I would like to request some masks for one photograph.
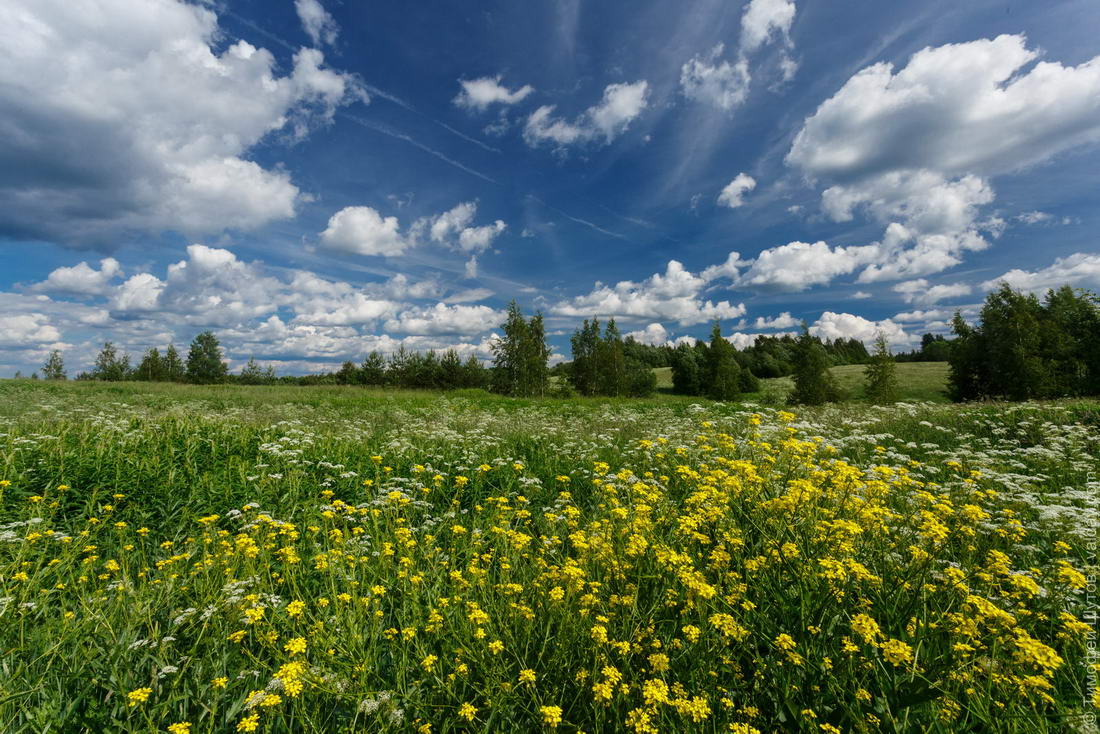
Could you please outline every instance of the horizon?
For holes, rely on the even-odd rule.
[[[199,331],[215,331],[234,373],[252,358],[286,376],[331,370],[374,351],[452,349],[483,359],[513,297],[525,313],[543,312],[555,361],[569,360],[569,337],[584,318],[615,318],[623,334],[653,346],[706,336],[715,318],[738,348],[760,335],[781,335],[804,323],[821,339],[887,337],[895,352],[918,348],[922,333],[945,333],[956,309],[972,319],[988,291],[1002,281],[1031,293],[1062,285],[1100,289],[1100,252],[1095,239],[1100,158],[1100,7],[1070,0],[1042,5],[929,2],[903,7],[769,0],[735,3],[493,3],[473,13],[435,5],[359,6],[334,0],[240,1],[98,0],[79,9],[54,1],[14,0],[0,29],[0,98],[5,135],[0,136],[0,374],[38,371],[52,350],[61,350],[71,376],[88,367],[106,340],[138,359],[146,349],[174,343],[181,354]]]

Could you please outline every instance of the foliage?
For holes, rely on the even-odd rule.
[[[811,336],[804,325],[802,335],[798,338],[797,348],[794,354],[794,388],[788,399],[791,405],[819,405],[840,400],[843,396],[829,370],[829,362],[827,353],[818,340]]]
[[[4,731],[182,731],[246,730],[282,732],[519,731],[957,731],[1061,732],[1087,716],[1089,605],[1080,590],[1098,562],[1089,535],[1097,520],[1100,431],[1096,403],[828,408],[750,413],[725,405],[516,401],[489,395],[394,394],[330,388],[0,382],[0,649],[5,650],[0,726]]]
[[[47,360],[42,369],[42,378],[48,380],[66,380],[66,374],[62,355],[60,350],[52,350]]]
[[[1048,291],[1042,303],[1035,295],[1018,292],[1003,282],[1001,287],[987,295],[976,326],[970,326],[957,312],[951,325],[956,337],[951,343],[950,394],[954,400],[999,399],[1020,400],[1094,394],[1100,394],[1100,303],[1095,295],[1085,290],[1075,291],[1068,286]]]
[[[549,386],[549,373],[548,362],[550,351],[546,343],[542,314],[538,313],[529,320],[525,319],[514,299],[509,306],[506,321],[501,327],[504,335],[493,342],[492,349],[494,355],[492,385],[495,391],[505,395],[523,397],[545,395]]]
[[[192,341],[187,359],[185,376],[188,382],[196,384],[218,384],[226,381],[228,373],[228,367],[222,358],[222,351],[218,340],[212,331],[205,331],[198,334]]]
[[[736,350],[721,334],[720,322],[716,320],[713,325],[706,361],[705,382],[707,396],[715,400],[733,400],[740,394],[741,377],[740,367],[736,359]]]
[[[897,365],[890,351],[889,345],[884,335],[880,333],[876,338],[873,353],[870,361],[865,368],[865,393],[870,402],[878,404],[888,404],[898,401],[898,391]]]
[[[121,381],[127,379],[130,375],[130,367],[129,356],[124,354],[120,357],[113,342],[107,341],[96,358],[93,370],[91,374],[91,379],[106,381]]]

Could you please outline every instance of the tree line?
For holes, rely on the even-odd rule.
[[[1047,291],[1042,301],[1035,295],[1017,291],[1003,283],[997,290],[988,294],[975,325],[968,324],[957,312],[952,322],[953,339],[950,350],[949,395],[956,401],[990,399],[1022,400],[1093,395],[1100,395],[1100,300],[1094,292],[1065,286]]]

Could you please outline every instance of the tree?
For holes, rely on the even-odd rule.
[[[877,404],[889,404],[897,401],[898,383],[896,372],[896,362],[891,354],[887,340],[883,334],[879,333],[875,340],[873,353],[864,371],[865,383],[865,393],[871,402]]]
[[[117,350],[113,342],[107,341],[97,356],[92,374],[93,379],[107,381],[123,381],[129,376],[130,368],[128,355],[119,356]]]
[[[182,382],[185,378],[185,367],[176,349],[173,344],[169,344],[162,360],[162,367],[163,379],[174,382]]]
[[[42,369],[42,375],[45,380],[63,380],[67,379],[62,356],[60,350],[53,350],[50,354]]]
[[[841,394],[829,370],[829,358],[824,346],[817,339],[810,335],[807,327],[803,323],[803,331],[797,341],[794,356],[794,389],[787,400],[792,404],[815,405],[840,400]]]
[[[572,366],[569,377],[574,388],[580,395],[592,395],[596,394],[598,382],[598,368],[597,353],[600,341],[599,321],[594,316],[591,321],[585,320],[580,328],[576,330],[571,338]]]
[[[351,385],[360,384],[360,373],[358,368],[354,362],[348,360],[343,362],[336,374],[336,380],[339,385]]]
[[[528,397],[545,394],[549,383],[548,361],[550,352],[545,340],[545,332],[541,312],[527,322],[514,299],[509,306],[505,323],[501,327],[504,334],[493,342],[492,349],[494,358],[493,371],[493,390],[507,395]]]
[[[154,347],[146,351],[135,372],[136,379],[144,381],[160,381],[165,379],[164,374],[164,364],[158,350]]]
[[[238,382],[244,385],[262,385],[270,382],[268,372],[261,368],[253,356],[249,360],[241,370]]]
[[[363,384],[378,386],[383,385],[385,381],[386,363],[382,353],[377,351],[372,351],[363,362],[360,368]]]
[[[204,331],[196,336],[191,343],[186,365],[186,379],[190,382],[197,384],[216,384],[225,382],[228,374],[228,365],[222,359],[222,351],[215,335],[210,331]]]
[[[705,377],[706,394],[712,399],[722,401],[735,399],[740,393],[740,368],[736,359],[735,349],[721,334],[720,322],[716,319],[712,328],[711,339],[708,350]]]
[[[671,360],[673,391],[678,394],[687,395],[699,395],[702,390],[701,369],[695,348],[685,343],[680,343],[674,351]]]
[[[622,339],[614,319],[612,318],[606,323],[603,338],[598,342],[596,352],[597,370],[597,377],[596,394],[613,397],[626,394],[627,388],[626,365]]]

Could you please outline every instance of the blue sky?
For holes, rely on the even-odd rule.
[[[453,347],[485,357],[509,299],[546,314],[555,353],[568,359],[568,336],[582,318],[616,316],[623,330],[653,344],[704,336],[715,317],[738,345],[806,323],[820,336],[871,339],[880,331],[903,349],[927,331],[943,331],[954,309],[970,315],[997,280],[1036,292],[1061,283],[1100,288],[1100,252],[1096,238],[1100,144],[1100,7],[1092,2],[869,3],[756,0],[749,2],[488,2],[475,4],[283,0],[184,3],[179,0],[94,0],[76,9],[61,0],[13,0],[0,16],[0,374],[37,369],[51,349],[63,349],[71,372],[86,368],[107,338],[138,355],[150,346],[185,345],[203,328],[218,332],[234,369],[252,356],[290,374],[327,369],[376,349]]]

